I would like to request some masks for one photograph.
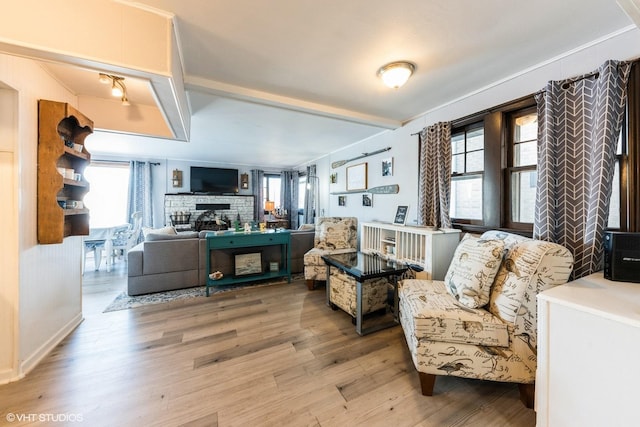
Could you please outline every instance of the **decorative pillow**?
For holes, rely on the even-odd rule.
[[[504,240],[489,240],[477,238],[470,235],[466,235],[455,250],[453,259],[450,265],[444,280],[447,291],[462,304],[470,308],[480,308],[488,303],[492,284],[500,266],[504,252]]]
[[[147,237],[150,234],[154,234],[159,235],[157,234],[170,235],[176,235],[177,233],[174,227],[172,226],[166,226],[166,227],[155,229],[148,227],[143,227],[142,232],[143,230],[143,234],[145,241],[148,240]]]

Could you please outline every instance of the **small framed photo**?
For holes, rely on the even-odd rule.
[[[241,189],[248,189],[249,187],[249,177],[247,173],[242,173],[244,174],[241,174],[240,184]]]
[[[346,196],[338,196],[338,206],[346,206]]]
[[[372,195],[371,193],[364,193],[362,196],[362,205],[365,207],[371,207],[373,206],[373,202]]]
[[[382,162],[382,176],[393,176],[393,158],[391,157],[392,158],[383,159]]]
[[[332,173],[330,176],[330,184],[336,184],[338,181],[338,176],[337,171],[336,173]]]
[[[394,224],[399,225],[405,225],[407,217],[408,207],[409,206],[399,206],[398,205],[396,214],[394,220]]]
[[[234,272],[235,276],[242,276],[253,275],[262,273],[262,252],[255,252],[253,253],[247,253],[235,254],[234,265]]]
[[[346,191],[352,191],[367,190],[367,162],[348,167],[347,166],[346,173]]]

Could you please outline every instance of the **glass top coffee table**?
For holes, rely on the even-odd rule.
[[[322,258],[327,265],[326,300],[327,304],[331,306],[330,297],[331,286],[330,283],[330,268],[336,268],[355,279],[356,287],[356,332],[360,335],[362,335],[393,326],[398,325],[398,300],[397,277],[405,272],[408,268],[405,264],[389,260],[377,255],[359,252],[353,253],[327,255],[323,255]],[[393,285],[393,304],[391,311],[393,319],[386,322],[375,322],[375,324],[366,328],[363,327],[363,286],[367,286],[366,281],[372,279],[381,277],[388,278],[391,285]]]

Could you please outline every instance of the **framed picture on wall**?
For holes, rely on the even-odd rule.
[[[346,196],[338,196],[338,206],[346,206]]]
[[[396,214],[394,220],[394,224],[399,225],[405,225],[407,217],[408,207],[409,206],[399,206],[398,205]]]
[[[393,176],[393,159],[391,156],[390,158],[384,159],[382,161],[382,176]]]
[[[367,162],[352,166],[346,168],[346,191],[352,191],[367,190]]]
[[[362,196],[362,205],[365,207],[372,207],[373,205],[373,197],[371,193],[364,193]]]

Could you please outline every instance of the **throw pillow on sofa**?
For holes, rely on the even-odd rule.
[[[489,302],[491,287],[502,261],[505,247],[503,240],[488,240],[466,235],[455,250],[453,258],[444,280],[447,291],[462,304],[470,308],[481,308]]]
[[[177,233],[174,227],[172,226],[168,226],[164,227],[155,229],[150,227],[143,227],[142,230],[145,241],[147,240],[147,236],[150,234],[163,235],[176,235]]]

